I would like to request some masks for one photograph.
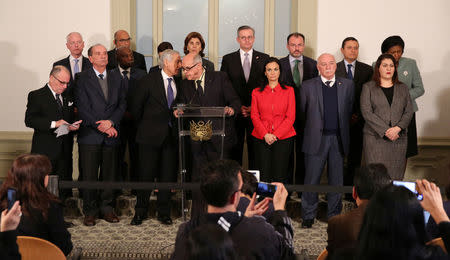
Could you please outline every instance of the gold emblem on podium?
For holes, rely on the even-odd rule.
[[[192,140],[195,141],[206,141],[211,139],[213,130],[212,129],[212,123],[209,119],[207,122],[201,121],[190,121],[190,135]]]

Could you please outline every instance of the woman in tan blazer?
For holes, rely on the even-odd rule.
[[[383,163],[388,170],[388,173],[393,180],[402,180],[404,176],[404,169],[407,144],[407,129],[413,114],[413,109],[410,95],[406,85],[398,81],[395,58],[389,54],[383,54],[378,57],[374,70],[373,80],[363,85],[360,104],[362,114],[365,120],[365,125],[363,131],[363,151],[366,164],[373,163]]]

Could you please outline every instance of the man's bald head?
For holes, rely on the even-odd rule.
[[[122,69],[126,69],[130,68],[133,64],[134,60],[133,53],[131,49],[127,47],[121,46],[123,47],[119,47],[116,51],[116,58],[118,62],[118,63]]]
[[[182,61],[182,67],[185,73],[186,78],[189,80],[196,80],[200,78],[203,72],[202,61],[202,57],[198,54],[190,53],[185,56],[184,57]]]
[[[337,67],[334,56],[328,53],[324,53],[319,56],[317,64],[317,67],[320,73],[320,75],[324,77],[329,80],[333,78]]]
[[[130,48],[130,45],[131,39],[127,31],[123,30],[119,30],[114,33],[114,43],[116,47],[116,49],[121,47],[123,46],[129,48]]]

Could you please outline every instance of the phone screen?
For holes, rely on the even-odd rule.
[[[13,188],[8,188],[7,192],[7,196],[8,210],[10,210],[14,204],[17,199],[17,191]]]
[[[260,195],[264,197],[273,197],[276,190],[276,186],[268,183],[262,182],[258,182],[256,191],[257,195]]]
[[[423,197],[420,193],[419,195],[416,188],[416,184],[415,182],[397,181],[393,181],[393,184],[397,186],[403,186],[410,190],[412,192],[416,195],[417,199],[421,201],[423,198]]]

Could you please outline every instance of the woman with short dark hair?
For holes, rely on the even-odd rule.
[[[389,54],[383,54],[378,57],[374,70],[373,80],[363,85],[360,101],[361,112],[365,122],[363,130],[363,152],[366,164],[381,163],[385,165],[389,174],[393,180],[402,180],[404,176],[404,167],[406,160],[407,136],[408,126],[410,122],[413,112],[410,96],[406,85],[398,81],[395,58]]]
[[[7,189],[11,187],[15,188],[21,205],[22,215],[19,226],[17,228],[18,235],[31,236],[41,238],[50,241],[59,247],[65,255],[69,254],[73,247],[71,240],[71,236],[64,224],[63,211],[62,205],[59,199],[48,191],[46,187],[48,184],[48,176],[52,168],[49,160],[45,155],[31,154],[19,155],[15,160],[0,190],[0,208],[3,209],[7,208]]]
[[[204,51],[206,45],[204,40],[201,34],[197,32],[190,32],[186,37],[184,41],[184,54],[194,53],[200,55],[202,58],[202,63],[204,68],[208,71],[214,71],[214,64],[210,61],[204,58],[205,55],[203,51]]]

